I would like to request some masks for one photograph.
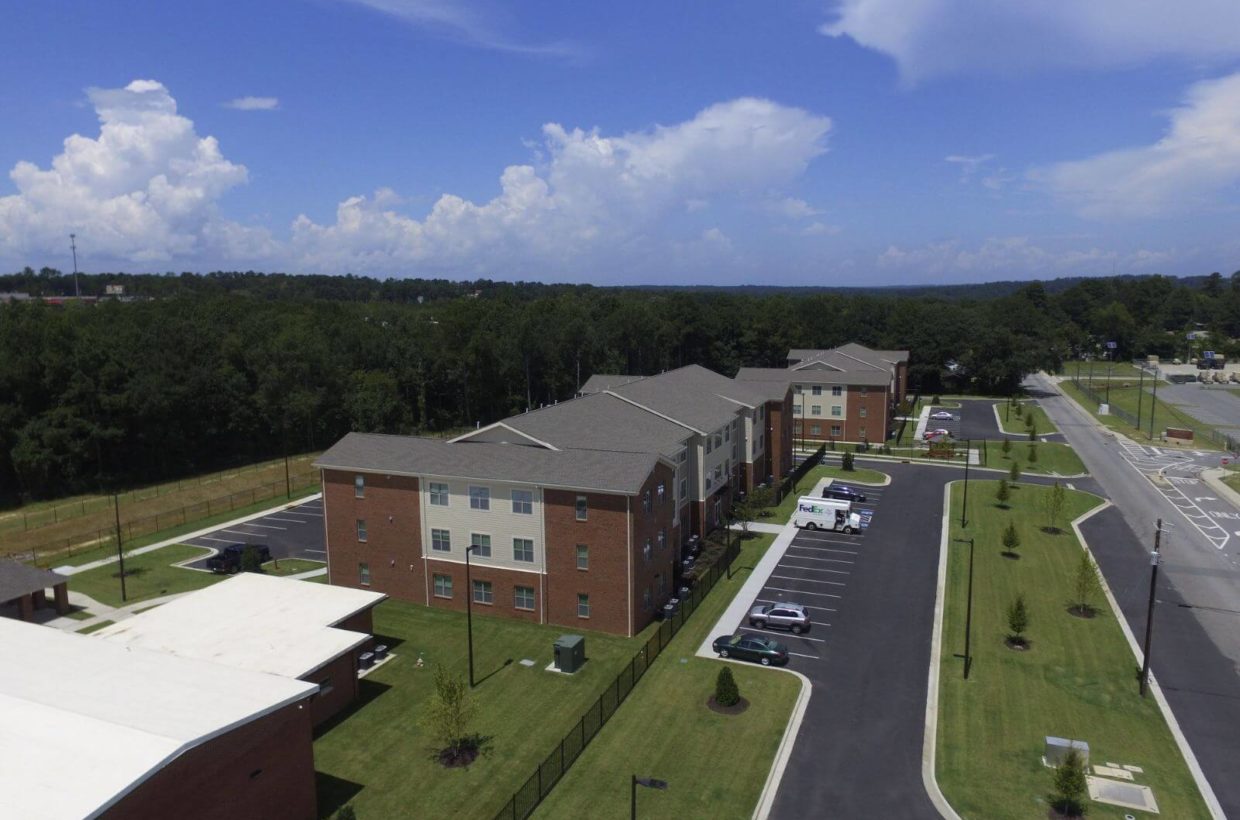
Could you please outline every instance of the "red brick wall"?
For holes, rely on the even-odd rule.
[[[359,690],[357,674],[357,656],[366,649],[363,647],[344,654],[330,663],[300,678],[321,685],[320,693],[313,698],[310,705],[312,723],[316,726],[338,713],[356,698]],[[329,682],[331,692],[324,693],[322,689],[325,682]]]
[[[471,560],[470,581],[491,581],[493,602],[489,604],[474,602],[472,609],[474,615],[501,615],[537,623],[542,622],[540,615],[540,606],[543,595],[541,574],[536,572],[522,572],[490,566]],[[431,591],[430,606],[464,612],[466,608],[467,581],[465,564],[437,559],[427,559],[427,574]],[[516,609],[515,604],[515,590],[517,586],[533,587],[535,591],[534,611]],[[452,599],[435,597],[433,579],[435,575],[446,575],[452,578]]]
[[[324,471],[324,502],[330,584],[371,589],[398,599],[426,603],[426,589],[421,556],[420,496],[418,478],[365,473],[365,498],[355,498],[354,472]],[[371,578],[370,587],[362,587],[359,581],[359,562],[368,562]],[[357,540],[356,522],[359,518],[367,522],[367,542],[361,543]]]
[[[850,386],[847,391],[845,414],[844,435],[845,440],[857,442],[864,440],[877,444],[883,443],[887,437],[890,393],[886,388],[868,387],[866,397],[861,395],[861,388]],[[866,417],[862,418],[859,413],[863,407],[866,411]]]
[[[180,755],[102,815],[110,820],[128,820],[132,818],[177,818],[181,820],[269,820],[277,818],[292,820],[313,820],[317,814],[310,708],[300,704],[293,704],[270,715],[237,728]]]
[[[793,426],[791,390],[784,398],[782,402],[768,402],[766,406],[767,428],[767,450],[771,460],[767,474],[779,479],[792,467]],[[761,479],[765,480],[764,474]]]
[[[332,626],[341,629],[369,634],[373,634],[373,607],[367,607],[367,608]]]
[[[547,571],[546,584],[547,622],[579,629],[587,629],[629,635],[628,600],[628,541],[627,496],[588,493],[588,521],[576,521],[575,514],[576,491],[544,490],[544,505]],[[576,544],[586,544],[589,548],[589,570],[576,570]],[[577,597],[580,592],[590,596],[591,614],[587,620],[577,616]]]
[[[632,585],[633,633],[640,631],[653,619],[655,610],[671,596],[678,541],[672,527],[673,511],[672,492],[673,470],[660,463],[655,468],[635,498],[632,509],[633,533],[633,572]],[[647,490],[651,496],[651,512],[645,513],[642,501]],[[659,504],[657,497],[657,485],[662,482],[665,487],[664,504]],[[655,581],[658,574],[663,576],[663,593],[660,601]],[[651,557],[648,562],[644,556],[644,546],[648,537],[651,543]],[[651,593],[650,609],[643,608],[645,590]],[[665,534],[664,548],[659,548],[657,535],[661,529]]]

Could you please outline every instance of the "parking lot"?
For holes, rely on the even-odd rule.
[[[999,440],[1005,436],[996,421],[994,408],[995,400],[961,400],[959,408],[947,408],[936,406],[931,407],[931,415],[937,412],[950,412],[954,418],[950,420],[929,418],[925,430],[947,429],[952,437],[959,440],[969,439],[974,440]]]
[[[229,543],[243,543],[264,544],[269,546],[273,559],[294,558],[322,562],[326,562],[325,535],[323,525],[323,511],[321,497],[299,505],[265,515],[242,524],[228,525],[183,542],[188,544],[217,550]],[[196,569],[206,569],[207,557],[186,565]]]

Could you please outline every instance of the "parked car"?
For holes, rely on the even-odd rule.
[[[217,554],[207,559],[207,566],[212,572],[222,574],[234,574],[242,569],[242,558],[248,548],[256,551],[259,565],[271,560],[270,548],[265,545],[238,543],[234,543],[223,546]]]
[[[788,662],[788,651],[784,645],[761,636],[739,634],[731,636],[722,636],[713,641],[713,649],[722,658],[734,657],[739,659],[757,661],[763,665],[782,664]]]
[[[866,496],[854,488],[842,485],[832,484],[823,489],[822,498],[830,498],[850,501],[855,502],[866,502]]]
[[[923,435],[923,440],[929,440],[943,438],[950,438],[951,434],[949,430],[941,428],[931,430],[927,430]]]
[[[753,606],[748,616],[750,626],[757,628],[772,627],[787,628],[794,634],[800,634],[811,629],[811,619],[804,605],[796,603],[778,603]]]
[[[943,410],[930,413],[929,418],[935,420],[953,420],[954,416],[950,411]]]

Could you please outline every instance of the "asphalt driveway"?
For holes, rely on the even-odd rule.
[[[283,510],[240,524],[223,527],[184,542],[192,545],[216,550],[230,543],[245,543],[264,544],[269,547],[273,558],[297,558],[306,560],[326,562],[322,499],[314,499],[303,504]],[[207,557],[187,565],[196,569],[206,569]]]

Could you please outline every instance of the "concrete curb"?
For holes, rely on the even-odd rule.
[[[321,498],[321,492],[287,502],[241,517],[209,526],[189,533],[185,533],[163,541],[124,552],[125,557],[144,554],[205,535],[229,527],[260,518],[275,512],[291,508]],[[118,558],[114,556],[78,566],[66,566],[54,568],[54,571],[64,575],[72,575],[118,562]],[[202,549],[212,549],[207,546]]]
[[[812,684],[805,675],[794,670],[784,669],[776,669],[775,671],[794,675],[801,680],[801,688],[778,748],[770,770],[752,817],[756,820],[767,820],[773,807],[782,779],[795,744],[804,715],[807,709],[812,691]]]
[[[1149,688],[1160,708],[1171,732],[1214,820],[1226,820],[1226,816],[1213,790],[1205,776],[1163,693],[1152,670],[1149,679]],[[1105,596],[1114,616],[1119,624],[1138,664],[1143,665],[1144,655],[1103,574],[1099,568],[1098,576]],[[1083,514],[1071,522],[1071,526],[1083,550],[1097,563],[1080,528],[1080,524],[1114,504],[1104,498],[1104,503]]]
[[[949,482],[944,487],[944,502],[941,526],[941,535],[933,632],[927,694],[925,726],[923,738],[922,767],[923,783],[928,796],[943,817],[949,820],[960,820],[960,815],[950,806],[936,781],[935,763],[937,742],[937,730],[940,660],[945,609],[945,596],[950,526],[950,499],[952,487],[956,482]]]

